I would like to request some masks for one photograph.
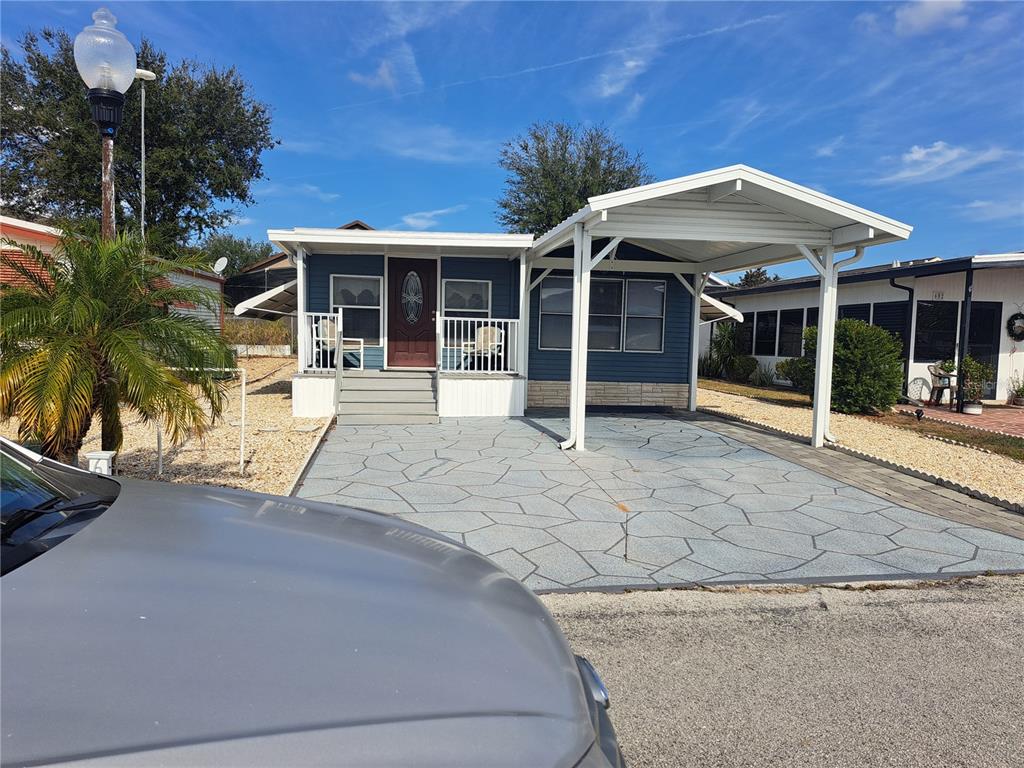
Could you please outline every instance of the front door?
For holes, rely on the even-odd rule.
[[[990,365],[993,370],[997,370],[1001,327],[1002,304],[998,302],[974,301],[971,306],[967,353],[977,361]],[[987,382],[982,395],[985,399],[995,398],[995,381]]]
[[[388,263],[387,361],[387,366],[432,368],[436,366],[436,307],[437,261],[429,259],[413,259],[389,258]]]

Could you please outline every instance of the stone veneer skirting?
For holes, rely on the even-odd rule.
[[[679,408],[688,407],[688,385],[679,383],[617,382],[591,382],[587,383],[587,403],[592,405],[621,406],[667,406]],[[569,391],[570,383],[566,381],[543,381],[529,380],[527,387],[527,407],[567,407],[569,403]]]

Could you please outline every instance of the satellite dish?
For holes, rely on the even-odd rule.
[[[214,272],[219,275],[223,273],[228,264],[228,259],[225,257],[220,257],[215,263],[213,267]]]

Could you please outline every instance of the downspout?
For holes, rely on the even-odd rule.
[[[906,347],[904,359],[904,381],[903,394],[909,399],[909,371],[912,339],[910,337],[910,333],[915,305],[915,289],[912,287],[904,286],[896,283],[896,278],[889,277],[889,283],[891,287],[903,290],[907,292],[909,305],[907,314],[905,319],[904,334],[905,343]]]
[[[970,329],[970,317],[972,304],[973,286],[973,266],[969,266],[966,271],[965,277],[964,296],[961,309],[959,345],[957,351],[957,411],[962,414],[964,410],[964,386],[963,363],[966,356]]]

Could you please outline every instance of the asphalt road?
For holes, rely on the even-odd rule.
[[[982,578],[941,586],[848,591],[820,587],[798,592],[728,591],[676,591],[599,594],[548,595],[542,598],[566,632],[575,650],[592,660],[610,689],[614,722],[630,768],[653,766],[893,766],[1024,767],[1024,580],[1023,576]]]

